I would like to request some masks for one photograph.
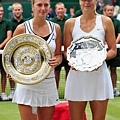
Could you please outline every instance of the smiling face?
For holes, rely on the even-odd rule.
[[[97,2],[97,0],[79,0],[79,3],[83,12],[85,11],[89,12],[87,11],[95,10]]]
[[[45,17],[46,17],[47,13],[48,14],[50,7],[50,0],[33,0],[32,3],[32,9],[34,13],[34,16]]]
[[[15,18],[21,18],[23,12],[22,5],[18,3],[14,3],[12,6],[12,11]]]
[[[104,14],[109,17],[113,17],[114,10],[114,6],[112,5],[106,5],[104,9]]]
[[[65,7],[63,3],[57,3],[55,7],[55,11],[58,17],[64,17],[65,11]]]

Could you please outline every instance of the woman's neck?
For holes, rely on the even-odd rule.
[[[46,24],[46,19],[42,17],[43,18],[38,17],[34,17],[33,20],[33,24],[37,24],[39,26],[44,26],[42,25]]]
[[[81,17],[83,18],[81,19],[87,20],[85,21],[92,19],[96,17],[97,13],[91,13],[93,14],[87,13],[83,13]]]

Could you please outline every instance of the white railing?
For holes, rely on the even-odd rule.
[[[116,47],[119,48],[120,48],[120,44],[116,44]],[[107,47],[109,46],[105,45],[106,48],[109,48]]]
[[[2,54],[3,50],[0,50],[0,54]]]

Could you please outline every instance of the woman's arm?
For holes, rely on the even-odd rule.
[[[64,29],[64,55],[67,60],[67,55],[66,52],[67,54],[67,49],[70,45],[73,39],[72,36],[72,31],[74,26],[75,20],[75,18],[71,18],[69,19],[65,22]]]
[[[53,58],[51,60],[50,58],[49,64],[54,67],[58,66],[62,61],[62,55],[61,48],[62,42],[61,37],[62,39],[61,34],[61,30],[59,25],[55,23],[56,31],[56,38],[55,43],[56,41],[56,47]]]
[[[106,44],[107,42],[108,48],[106,60],[108,60],[115,57],[117,53],[116,45],[115,32],[113,24],[110,18],[106,17],[107,16],[102,16],[103,24],[105,32]]]

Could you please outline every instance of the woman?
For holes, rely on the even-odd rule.
[[[113,91],[112,84],[109,72],[106,65],[105,60],[102,65],[98,68],[91,72],[84,72],[75,70],[75,68],[70,69],[67,79],[65,93],[65,98],[68,100],[69,104],[70,114],[71,120],[83,120],[83,117],[84,113],[87,103],[87,101],[89,101],[92,114],[92,119],[95,120],[105,120],[106,113],[108,102],[109,99],[113,99]],[[96,9],[97,0],[79,0],[80,5],[83,13],[82,15],[77,17],[78,18],[72,18],[66,21],[64,31],[65,40],[64,41],[65,55],[67,58],[66,51],[67,53],[67,48],[71,43],[74,40],[83,36],[92,36],[104,42],[107,42],[108,46],[108,51],[106,56],[106,60],[110,59],[116,56],[116,48],[114,28],[112,22],[109,18],[102,15],[96,14],[95,7]]]
[[[33,85],[27,85],[17,84],[17,87],[14,95],[13,102],[16,102],[18,105],[21,117],[21,120],[36,120],[36,113],[38,116],[38,120],[51,120],[54,111],[54,107],[59,101],[56,85],[54,73],[54,71],[53,69],[49,76],[45,80],[40,83]],[[15,31],[13,35],[14,36],[18,35],[23,33],[34,34],[43,38],[47,41],[51,49],[54,53],[54,57],[49,60],[49,65],[53,67],[53,68],[60,64],[62,60],[61,53],[61,34],[60,27],[52,22],[50,22],[46,20],[46,16],[48,13],[50,6],[50,1],[48,0],[31,0],[32,4],[32,9],[34,13],[34,15],[33,19],[31,19],[18,26]]]

